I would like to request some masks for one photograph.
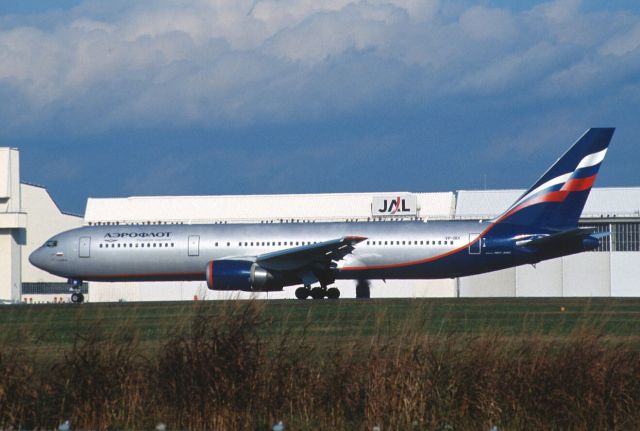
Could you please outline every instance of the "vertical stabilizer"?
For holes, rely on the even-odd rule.
[[[605,156],[615,128],[591,128],[584,133],[565,154],[560,157],[506,212],[496,219],[495,223],[523,226],[529,226],[543,229],[564,230],[576,227],[581,214],[602,162]]]

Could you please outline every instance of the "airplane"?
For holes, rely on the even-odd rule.
[[[502,214],[492,220],[408,221],[393,223],[377,222],[347,222],[288,224],[213,224],[191,225],[178,224],[85,226],[55,235],[30,255],[29,260],[36,267],[69,280],[72,302],[81,303],[84,299],[80,289],[83,281],[205,281],[210,290],[259,292],[279,291],[288,286],[300,286],[294,291],[297,299],[337,299],[341,292],[330,284],[341,279],[357,280],[356,297],[369,297],[368,281],[375,279],[433,279],[463,277],[541,261],[595,249],[604,233],[595,233],[595,228],[578,227],[578,221],[614,132],[614,128],[591,128],[584,133],[544,174]]]

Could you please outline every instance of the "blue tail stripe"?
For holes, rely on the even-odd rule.
[[[598,173],[601,163],[598,164],[590,167],[581,168],[576,170],[575,172],[572,176],[572,178],[585,178],[589,177]]]

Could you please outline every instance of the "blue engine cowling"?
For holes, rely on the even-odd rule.
[[[276,277],[268,271],[253,262],[236,260],[220,260],[208,262],[206,270],[206,279],[208,288],[212,290],[222,290],[261,291],[275,291],[282,290],[282,285],[277,282]]]

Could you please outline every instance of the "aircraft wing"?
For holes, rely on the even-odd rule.
[[[346,236],[340,238],[286,249],[267,253],[256,256],[255,262],[265,269],[279,271],[294,271],[303,273],[315,269],[328,270],[332,261],[338,261],[342,259],[353,251],[356,244],[367,239],[366,237],[356,236]]]

